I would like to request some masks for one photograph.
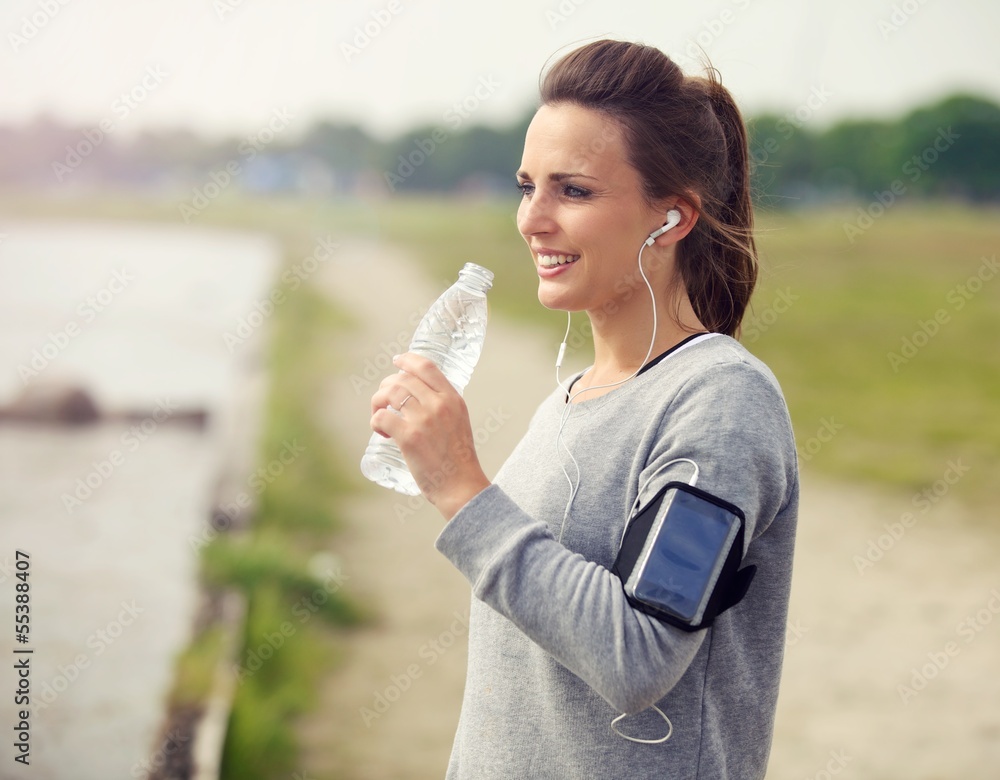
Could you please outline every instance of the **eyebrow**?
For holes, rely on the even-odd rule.
[[[598,179],[596,177],[577,172],[556,172],[549,174],[548,180],[559,182],[571,178],[580,178],[596,180]],[[519,178],[531,179],[531,178],[524,170],[519,170],[515,175]]]

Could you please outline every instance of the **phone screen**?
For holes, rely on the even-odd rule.
[[[728,510],[689,492],[675,489],[672,496],[664,498],[636,566],[626,585],[626,590],[635,598],[655,608],[672,614],[692,624],[700,622],[716,582],[739,530],[740,519]]]

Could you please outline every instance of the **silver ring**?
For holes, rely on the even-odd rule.
[[[402,401],[398,408],[398,411],[401,411],[403,407],[406,403],[409,400],[413,397],[411,393]]]

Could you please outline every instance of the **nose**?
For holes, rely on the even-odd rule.
[[[524,237],[554,232],[555,226],[554,211],[549,198],[543,193],[536,190],[531,197],[524,197],[519,205],[517,215],[517,224],[519,232]]]

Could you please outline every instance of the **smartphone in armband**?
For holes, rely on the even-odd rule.
[[[708,628],[719,614],[739,602],[745,595],[756,570],[755,566],[739,567],[742,561],[745,531],[745,516],[737,506],[683,482],[669,482],[660,489],[650,502],[632,517],[625,528],[619,553],[612,569],[622,582],[627,600],[637,609],[688,631]]]

